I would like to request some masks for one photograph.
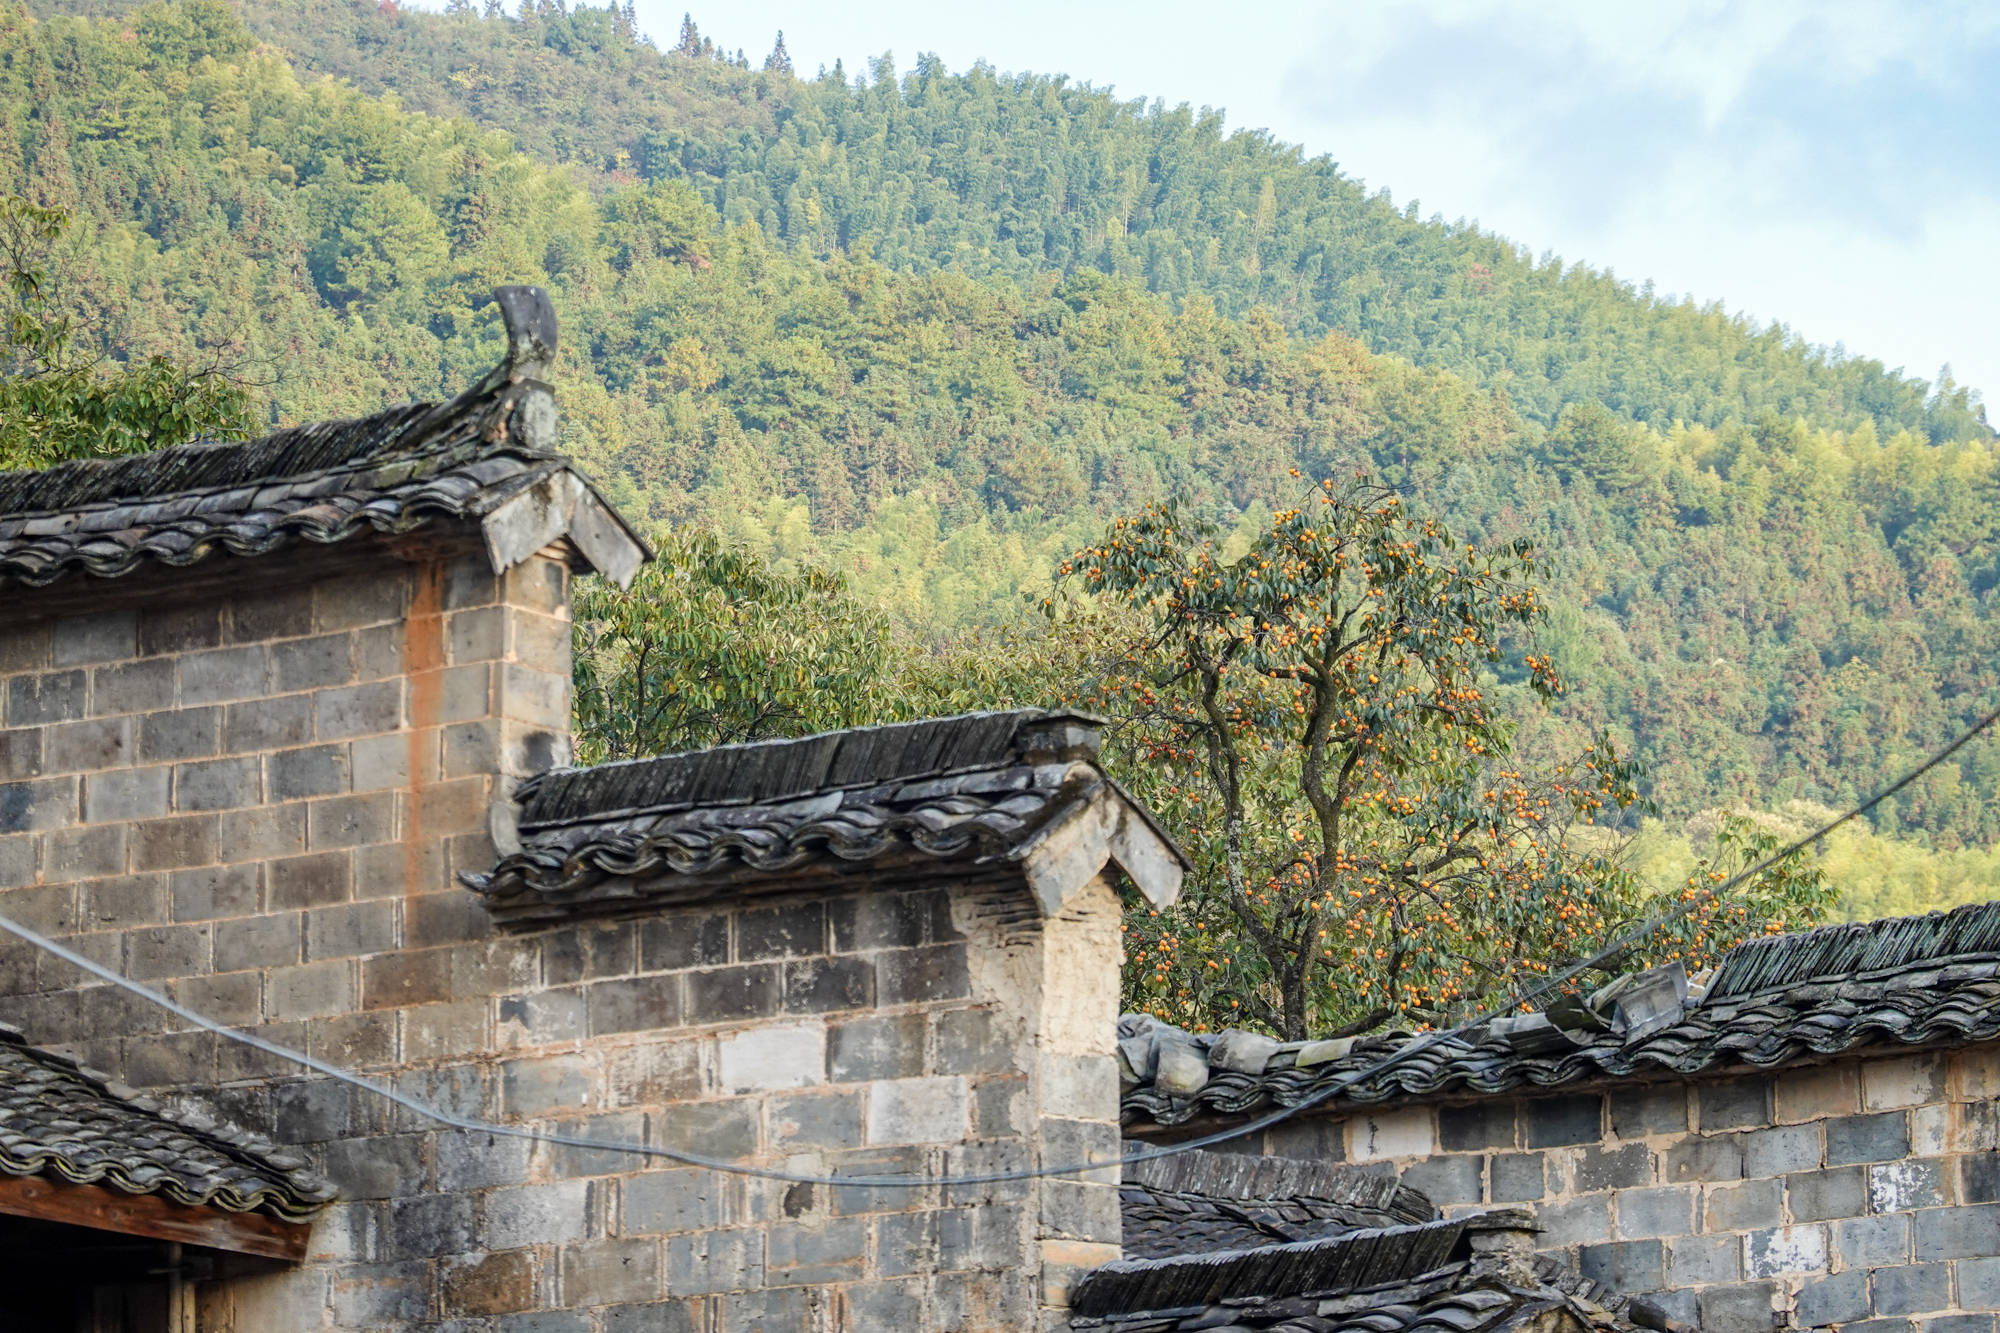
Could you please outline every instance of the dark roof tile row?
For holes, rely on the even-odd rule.
[[[332,1184],[310,1170],[304,1156],[197,1116],[169,1112],[164,1106],[52,1052],[29,1045],[17,1032],[0,1026],[0,1172],[16,1176],[46,1176],[77,1184],[99,1185],[133,1195],[160,1195],[182,1205],[264,1213],[292,1223],[311,1220],[335,1195]]]
[[[1727,954],[1702,994],[1668,1019],[1639,1033],[1541,1022],[1531,1042],[1512,1024],[1486,1024],[1438,1041],[1414,1033],[1387,1033],[1324,1043],[1230,1042],[1208,1034],[1189,1034],[1130,1015],[1122,1033],[1125,1122],[1174,1125],[1205,1117],[1235,1117],[1314,1100],[1332,1110],[1404,1099],[1553,1089],[1590,1080],[1693,1075],[1734,1067],[1767,1068],[1873,1046],[1964,1043],[2000,1038],[2000,902],[1914,917],[1842,925],[1748,942]],[[1378,1063],[1417,1042],[1430,1043],[1393,1067],[1373,1072]]]

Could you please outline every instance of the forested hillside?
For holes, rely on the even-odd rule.
[[[1223,116],[1118,99],[1083,82],[978,69],[952,74],[925,56],[900,78],[886,54],[870,70],[799,77],[654,49],[616,7],[535,1],[507,18],[460,0],[442,17],[368,0],[263,0],[242,6],[246,22],[299,64],[434,114],[462,114],[509,133],[530,154],[579,167],[594,184],[686,179],[728,224],[755,223],[771,242],[798,253],[864,255],[901,270],[949,269],[1026,281],[1045,273],[1096,268],[1175,299],[1200,291],[1233,317],[1260,308],[1302,337],[1338,330],[1380,351],[1505,389],[1517,412],[1547,426],[1567,402],[1593,400],[1643,422],[1717,424],[1770,411],[1833,427],[1911,428],[1941,441],[1986,433],[1964,392],[1908,377],[1869,359],[1817,352],[1779,328],[1759,328],[1713,307],[1662,299],[1607,274],[1532,253],[1462,222],[1427,221],[1341,174],[1336,164],[1255,133],[1223,133]],[[38,9],[129,10],[130,0],[37,0]]]
[[[60,273],[78,323],[121,360],[156,352],[232,369],[270,420],[308,420],[456,390],[496,357],[485,292],[501,281],[549,285],[565,321],[560,383],[568,442],[638,518],[709,525],[767,554],[834,567],[914,637],[1009,621],[1106,517],[1173,493],[1250,532],[1297,489],[1290,475],[1374,471],[1440,510],[1470,539],[1538,535],[1560,561],[1544,643],[1573,685],[1561,729],[1610,724],[1650,766],[1652,795],[1676,818],[1720,802],[1846,801],[1945,737],[1995,695],[2000,653],[1995,445],[1966,397],[1547,262],[1470,229],[1421,223],[1289,149],[1067,84],[925,69],[899,80],[794,79],[639,44],[603,9],[503,20],[304,0],[246,6],[253,33],[223,0],[179,0],[93,21],[0,4],[0,190],[72,208],[80,218]],[[2000,744],[1987,740],[1901,798],[1877,823],[1953,849],[2000,836]]]

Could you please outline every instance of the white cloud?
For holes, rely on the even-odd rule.
[[[1386,6],[1347,5],[1327,14],[1282,84],[1294,136],[1333,150],[1348,171],[1451,217],[1470,216],[1524,244],[1748,312],[1926,376],[1951,358],[1961,381],[2000,389],[2000,354],[1985,330],[2000,284],[1985,259],[2000,198],[2000,105],[1985,74],[2000,51],[2000,13],[1961,5],[1806,4],[1788,0],[1682,5],[1506,4],[1435,0]]]

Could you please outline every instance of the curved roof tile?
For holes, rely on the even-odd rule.
[[[251,1135],[166,1110],[158,1101],[123,1087],[55,1053],[29,1045],[19,1033],[0,1026],[0,1172],[16,1176],[48,1176],[76,1184],[99,1185],[135,1195],[161,1195],[179,1204],[243,1213],[261,1212],[291,1223],[307,1222],[336,1196],[333,1185],[308,1169],[305,1157]]]
[[[1771,1067],[1866,1047],[1975,1042],[2000,1038],[2000,902],[1917,916],[1835,926],[1748,942],[1727,954],[1701,998],[1665,1026],[1631,1040],[1615,1031],[1570,1031],[1543,1048],[1526,1049],[1488,1025],[1439,1041],[1378,1075],[1365,1072],[1422,1036],[1406,1033],[1381,1034],[1341,1043],[1292,1043],[1277,1047],[1257,1072],[1219,1067],[1211,1054],[1221,1044],[1210,1037],[1189,1039],[1210,1061],[1209,1077],[1199,1089],[1181,1097],[1129,1076],[1122,1109],[1127,1123],[1181,1124],[1198,1118],[1242,1116],[1300,1104],[1359,1074],[1366,1075],[1324,1101],[1330,1110],[1402,1099],[1554,1089],[1586,1080],[1692,1075],[1729,1067]]]

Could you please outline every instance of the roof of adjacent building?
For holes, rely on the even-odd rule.
[[[1551,1089],[1588,1080],[1691,1075],[1737,1067],[1770,1067],[1864,1048],[1980,1041],[2000,1037],[2000,902],[1926,915],[1833,926],[1750,941],[1728,952],[1700,994],[1638,1029],[1603,1021],[1580,1004],[1533,1022],[1491,1022],[1433,1043],[1386,1070],[1372,1067],[1425,1036],[1392,1032],[1332,1042],[1277,1043],[1249,1034],[1190,1034],[1141,1016],[1128,1016],[1120,1035],[1126,1123],[1174,1125],[1205,1117],[1233,1117],[1312,1100],[1330,1110],[1396,1100]]]
[[[44,1176],[75,1184],[99,1185],[132,1195],[158,1195],[184,1206],[214,1208],[233,1213],[263,1213],[286,1222],[307,1222],[335,1197],[334,1185],[310,1171],[304,1156],[194,1115],[172,1113],[156,1100],[141,1095],[52,1052],[30,1045],[17,1031],[0,1026],[0,1173],[17,1177]]]
[[[148,567],[188,567],[220,554],[255,557],[304,541],[327,546],[365,534],[405,534],[442,519],[479,521],[499,569],[566,535],[591,565],[624,582],[647,553],[643,543],[555,449],[554,398],[540,378],[554,354],[556,331],[552,310],[539,288],[505,288],[496,294],[510,339],[505,362],[450,402],[400,406],[359,419],[299,425],[250,442],[187,444],[127,457],[73,461],[42,470],[0,473],[0,582],[46,585],[75,572],[110,579]]]
[[[1629,1301],[1565,1270],[1556,1259],[1531,1257],[1533,1220],[1514,1209],[1444,1221],[1420,1193],[1358,1168],[1198,1153],[1130,1165],[1121,1192],[1126,1258],[1089,1273],[1071,1290],[1072,1328],[1133,1333],[1191,1333],[1195,1330],[1280,1330],[1284,1333],[1476,1333],[1531,1325],[1545,1333],[1621,1333],[1632,1328]],[[1515,1246],[1475,1244],[1475,1237],[1511,1233]],[[1664,1327],[1670,1322],[1649,1311],[1649,1323]]]
[[[1121,1190],[1124,1256],[1128,1259],[1159,1259],[1199,1251],[1215,1252],[1318,1239],[1358,1229],[1389,1228],[1434,1220],[1437,1215],[1428,1197],[1392,1177],[1312,1162],[1237,1153],[1192,1152],[1129,1164]]]
[[[1171,901],[1185,863],[1171,841],[1097,766],[1098,720],[1074,713],[1026,710],[973,714],[549,772],[526,780],[517,791],[517,842],[487,874],[465,876],[500,921],[527,923],[633,910],[646,905],[699,899],[724,890],[777,890],[799,876],[867,870],[871,884],[898,874],[922,876],[950,867],[1013,865],[1026,874],[1049,910],[1110,861],[1157,903]]]

